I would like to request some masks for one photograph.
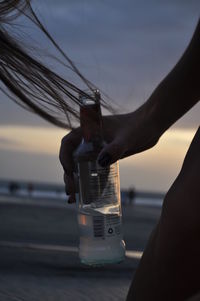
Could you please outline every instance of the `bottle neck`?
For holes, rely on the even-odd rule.
[[[96,103],[94,104],[87,104],[82,106],[80,110],[80,122],[84,141],[88,143],[90,142],[97,146],[97,147],[101,145],[102,145],[103,141],[102,122],[102,117],[101,112],[100,103]]]

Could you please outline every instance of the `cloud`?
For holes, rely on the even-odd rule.
[[[4,149],[12,151],[32,153],[56,155],[58,156],[59,150],[60,145],[62,137],[67,134],[66,130],[53,128],[43,127],[7,126],[0,126],[0,149]]]
[[[56,1],[52,0],[39,0],[33,3],[40,17],[52,34],[85,76],[93,82],[119,103],[123,104],[127,111],[133,110],[144,102],[181,56],[191,37],[199,14],[200,6],[200,1],[164,1],[152,0],[148,1],[140,0],[114,0],[99,1],[95,0],[81,0],[71,1],[60,0]],[[0,107],[0,124],[47,125],[40,118],[24,111],[8,101],[6,97],[0,95],[1,100]],[[27,30],[42,48],[50,48],[42,35],[28,26]],[[180,127],[197,125],[198,114],[194,114],[186,123],[180,123]],[[69,71],[58,65],[57,70],[69,80],[74,79]],[[80,80],[75,80],[76,84],[81,86]]]
[[[4,138],[5,137],[0,137],[0,148],[8,147],[12,147],[20,144],[19,143],[19,142],[12,139]]]
[[[0,171],[0,175],[1,179],[9,179],[7,180],[13,179],[18,180],[29,181],[41,182],[63,183],[63,171],[58,159],[58,156],[49,154],[25,152],[21,151],[5,150],[0,149],[1,167]]]
[[[11,146],[10,149],[0,149],[1,166],[0,173],[0,178],[5,179],[12,179],[32,181],[51,182],[56,182],[63,183],[63,171],[58,156],[61,137],[65,134],[63,130],[52,130],[44,128],[30,128],[16,127],[17,128],[8,127],[0,128],[0,138],[2,133],[6,133],[8,137],[14,138],[24,143],[24,148],[16,149]],[[166,191],[170,186],[180,170],[186,152],[194,134],[194,131],[174,130],[167,131],[156,146],[150,150],[127,158],[120,161],[120,168],[121,188],[128,188],[133,186],[137,189],[143,189],[157,191]]]

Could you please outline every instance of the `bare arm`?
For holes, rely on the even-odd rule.
[[[197,103],[200,98],[200,19],[197,26],[190,43],[183,55],[179,61],[165,79],[161,82],[157,88],[153,93],[147,103],[152,108],[157,124],[158,128],[163,132],[182,116],[191,108]]]
[[[103,121],[104,129],[104,135],[105,139],[108,143],[99,155],[99,164],[105,166],[114,162],[117,160],[151,148],[156,144],[162,134],[175,122],[197,103],[200,98],[200,47],[200,21],[199,21],[191,41],[183,55],[173,69],[155,90],[147,101],[138,109],[132,113],[114,116],[104,117]],[[81,132],[79,128],[63,138],[60,151],[60,160],[65,172],[64,178],[68,192],[71,196],[71,202],[73,202],[75,197],[74,191],[73,172],[73,161],[72,154],[74,150],[80,142],[81,138]]]
[[[195,211],[199,202],[199,186],[198,182],[199,176],[199,133],[197,133],[184,162],[181,172],[165,197],[164,203],[160,220],[148,243],[128,294],[127,300],[185,300],[184,296],[187,296],[196,291],[195,281],[198,281],[195,272],[191,267],[198,266],[199,262],[194,255],[191,261],[185,250],[185,244],[195,245],[195,251],[199,250],[199,237],[194,235],[199,227],[199,219],[197,224],[195,217]],[[152,108],[152,113],[156,122],[156,126],[159,130],[161,134],[186,112],[200,100],[200,78],[199,74],[200,64],[200,22],[199,22],[190,44],[181,59],[170,73],[161,83],[144,106]],[[198,294],[194,300],[199,300]],[[187,278],[182,275],[189,275]]]

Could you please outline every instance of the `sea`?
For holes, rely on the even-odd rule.
[[[27,198],[31,199],[44,200],[58,201],[59,200],[63,201],[67,200],[67,196],[66,196],[64,184],[40,183],[36,182],[32,182],[9,180],[0,180],[0,196],[11,197],[15,196],[15,199]],[[165,195],[165,192],[142,191],[131,188],[129,189],[121,189],[121,199],[122,205],[134,205],[145,206],[162,207],[163,200]]]

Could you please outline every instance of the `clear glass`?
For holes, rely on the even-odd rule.
[[[80,235],[79,256],[82,263],[93,265],[99,265],[109,263],[117,263],[123,261],[125,256],[125,244],[123,240],[122,229],[122,220],[120,194],[119,171],[118,162],[115,163],[105,168],[100,167],[96,160],[92,161],[86,161],[82,160],[77,163],[79,182],[79,195],[78,220]]]
[[[125,245],[122,234],[122,219],[120,193],[119,170],[118,163],[116,163],[104,168],[98,165],[97,158],[99,153],[106,143],[103,141],[102,120],[100,102],[100,95],[99,91],[95,91],[91,94],[87,92],[87,95],[81,94],[80,99],[82,104],[80,110],[80,120],[83,138],[82,142],[75,151],[74,158],[76,163],[79,186],[78,220],[80,235],[79,256],[82,263],[93,265],[99,265],[109,263],[117,263],[122,261],[125,256]]]

